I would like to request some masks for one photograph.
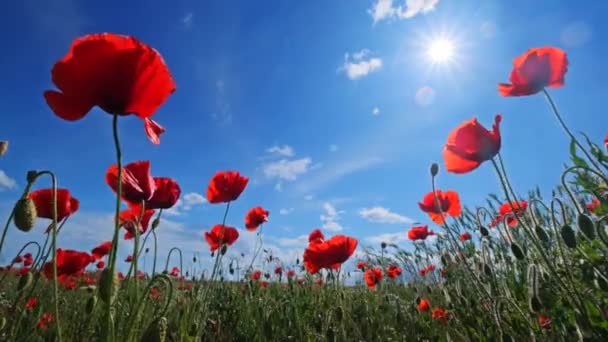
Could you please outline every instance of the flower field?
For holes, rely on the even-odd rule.
[[[565,85],[569,63],[566,50],[551,46],[531,48],[513,57],[513,69],[497,87],[497,95],[517,101],[524,96],[546,97],[548,120],[555,120],[572,144],[555,148],[570,149],[560,181],[550,198],[543,198],[539,189],[521,189],[511,179],[505,164],[500,151],[511,148],[501,138],[501,123],[511,118],[497,113],[493,122],[481,122],[473,117],[454,127],[446,136],[438,164],[429,159],[428,173],[419,175],[429,186],[417,204],[426,222],[402,227],[407,243],[386,241],[370,248],[363,246],[359,237],[310,228],[306,246],[295,260],[278,260],[265,247],[263,226],[273,218],[263,203],[244,212],[232,207],[251,185],[250,177],[238,170],[219,170],[209,179],[199,180],[206,185],[206,201],[222,213],[200,238],[211,267],[196,267],[202,263],[174,246],[166,260],[159,257],[157,232],[162,230],[167,211],[176,205],[182,193],[178,180],[169,175],[157,176],[154,162],[123,155],[122,142],[127,132],[119,131],[119,122],[129,115],[141,119],[145,133],[152,144],[160,144],[165,127],[151,118],[178,87],[160,52],[133,36],[102,33],[78,37],[56,61],[50,73],[54,88],[43,92],[47,113],[63,124],[88,119],[95,115],[109,115],[108,126],[98,128],[111,133],[114,163],[105,170],[105,186],[115,194],[113,226],[108,227],[108,239],[76,250],[63,247],[57,239],[69,219],[78,215],[81,203],[77,195],[61,185],[62,175],[50,170],[23,170],[24,187],[15,197],[0,240],[0,253],[6,253],[11,229],[44,237],[42,244],[34,240],[24,245],[0,271],[0,341],[608,341],[608,234],[605,223],[608,212],[608,141],[596,142],[570,128],[550,92]],[[481,167],[496,173],[496,186],[485,205],[461,202],[460,191],[441,181],[444,174],[474,177]],[[256,247],[240,266],[227,255],[244,233],[256,237]],[[0,162],[22,141],[0,141]],[[119,246],[127,241],[134,246],[127,259],[119,258]],[[226,222],[228,217],[242,217],[242,226],[232,227]],[[153,261],[151,269],[142,266],[143,258]],[[42,222],[47,229],[42,232],[32,229]],[[105,114],[93,113],[92,108],[98,108]],[[425,243],[430,236],[437,241]]]

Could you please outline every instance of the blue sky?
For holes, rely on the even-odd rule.
[[[96,109],[79,122],[69,123],[54,116],[41,97],[44,90],[51,89],[50,67],[65,54],[72,40],[83,34],[108,31],[136,36],[162,53],[177,83],[177,91],[153,117],[167,129],[158,147],[147,141],[140,120],[129,117],[120,119],[120,132],[125,162],[150,159],[154,176],[171,176],[180,182],[185,198],[159,229],[164,250],[180,244],[189,258],[196,251],[207,254],[202,232],[221,220],[224,207],[200,202],[210,178],[216,170],[234,169],[251,178],[249,186],[230,211],[227,223],[242,229],[245,212],[258,204],[270,210],[270,221],[264,228],[265,243],[289,263],[304,249],[304,237],[314,228],[323,228],[328,235],[343,234],[357,237],[362,245],[379,242],[384,234],[406,247],[405,232],[414,222],[431,223],[416,205],[430,189],[428,165],[441,161],[441,150],[450,129],[473,116],[489,127],[496,113],[502,113],[503,156],[517,192],[524,193],[537,184],[547,193],[557,183],[567,155],[568,140],[554,120],[544,97],[500,98],[496,83],[508,81],[512,59],[532,47],[551,45],[566,49],[570,62],[565,88],[550,90],[570,126],[600,143],[608,132],[602,99],[607,92],[605,58],[608,48],[600,39],[608,29],[604,15],[608,5],[598,0],[581,4],[552,1],[466,1],[426,0],[417,2],[364,0],[360,1],[129,1],[25,0],[4,3],[0,31],[5,53],[0,54],[0,107],[3,121],[0,138],[11,141],[9,152],[0,159],[0,213],[7,214],[22,190],[27,169],[52,169],[58,174],[60,186],[69,188],[82,204],[60,238],[61,246],[86,250],[111,237],[113,194],[104,182],[104,170],[114,162],[110,116]],[[486,194],[500,190],[491,166],[487,165],[468,175],[440,174],[439,188],[457,190],[466,206],[482,205]],[[438,37],[453,41],[454,57],[449,63],[433,64],[426,51]],[[42,227],[27,235],[11,228],[8,247],[1,254],[6,261],[25,240],[40,239]],[[250,252],[255,236],[244,231],[234,252]],[[120,251],[128,254],[127,243]]]

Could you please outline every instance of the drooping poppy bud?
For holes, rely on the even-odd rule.
[[[99,296],[107,305],[111,304],[116,296],[120,280],[117,274],[112,274],[109,269],[104,269],[101,274],[99,284],[100,284],[99,289]]]
[[[576,236],[574,231],[571,226],[566,224],[566,225],[562,226],[560,233],[562,238],[564,242],[567,247],[572,249],[576,248],[577,243],[576,240]]]
[[[578,226],[580,230],[588,239],[593,240],[594,240],[596,236],[595,231],[595,226],[593,222],[590,217],[584,214],[580,214],[578,218]]]
[[[37,216],[37,212],[35,204],[33,200],[29,197],[25,197],[18,200],[14,208],[14,215],[13,220],[16,227],[20,230],[24,232],[28,232],[35,226]]]
[[[433,163],[431,166],[430,171],[432,177],[435,177],[438,173],[439,169],[439,165],[437,163]]]
[[[525,258],[525,254],[522,248],[515,242],[513,242],[510,247],[513,254],[518,260],[522,260]]]
[[[545,230],[545,229],[538,225],[536,225],[535,228],[535,232],[537,237],[544,243],[548,243],[550,242],[550,238],[548,234]]]
[[[8,141],[0,141],[0,156],[2,156],[6,153],[8,149],[9,143]]]

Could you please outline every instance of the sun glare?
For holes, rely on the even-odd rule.
[[[449,61],[453,58],[454,54],[454,46],[451,40],[444,39],[436,39],[431,42],[428,48],[427,53],[428,55],[434,63],[444,63]]]

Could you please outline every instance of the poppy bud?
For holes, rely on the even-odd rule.
[[[193,263],[196,263],[197,261],[197,259],[195,255],[193,258]]]
[[[381,243],[381,248],[384,249],[387,247],[387,244],[384,242]]]
[[[166,317],[162,317],[154,321],[153,320],[145,331],[142,337],[141,341],[164,342],[166,339],[168,324]]]
[[[188,332],[190,336],[197,336],[198,334],[199,327],[197,322],[193,322],[190,326]]]
[[[518,260],[522,260],[525,258],[525,254],[521,247],[516,243],[514,242],[512,243],[511,244],[511,250],[513,254]]]
[[[483,264],[483,271],[488,277],[492,276],[492,270],[490,266],[488,264],[484,263]]]
[[[536,296],[534,296],[529,299],[529,307],[530,311],[535,313],[539,312],[542,308],[542,305],[539,298]]]
[[[229,274],[232,275],[234,274],[234,270],[231,266],[229,269]]]
[[[488,229],[483,226],[481,226],[479,227],[481,235],[485,237],[489,235],[489,233]]]
[[[562,238],[562,239],[567,247],[572,249],[577,247],[576,246],[577,244],[576,240],[576,236],[574,231],[571,226],[566,224],[567,225],[562,226],[560,233]]]
[[[38,176],[38,172],[34,170],[29,170],[26,175],[26,179],[28,183],[34,183],[36,179]]]
[[[86,312],[90,315],[93,311],[96,305],[97,301],[97,297],[96,296],[92,296],[87,300],[86,307]]]
[[[593,240],[594,240],[596,236],[595,231],[595,226],[593,222],[590,217],[584,214],[580,214],[578,218],[578,226],[580,230],[588,239]]]
[[[2,331],[6,325],[7,321],[5,317],[1,317],[0,320],[0,331]]]
[[[20,230],[24,232],[29,232],[34,226],[36,222],[37,214],[36,208],[33,200],[28,197],[25,197],[18,200],[15,205],[14,210],[14,216],[13,220],[16,227]]]
[[[116,273],[112,274],[109,269],[105,268],[101,273],[99,283],[99,297],[107,304],[111,304],[116,296],[118,287],[120,281]]]
[[[537,225],[535,227],[535,232],[537,237],[544,243],[548,243],[550,242],[550,238],[546,231],[541,226]]]
[[[145,248],[145,252],[146,254],[149,253],[149,248]]]
[[[160,218],[158,217],[156,217],[153,221],[151,226],[153,230],[157,228],[160,223]]]
[[[225,244],[223,244],[221,248],[221,252],[220,250],[221,255],[225,255],[228,246]]]
[[[599,276],[596,280],[597,285],[600,289],[604,291],[608,291],[608,282],[603,277]]]
[[[18,288],[17,286],[18,291],[21,291],[26,289],[29,288],[32,283],[33,277],[32,273],[29,271],[22,275],[18,283]]]
[[[9,143],[8,141],[0,141],[0,156],[4,155],[8,149]]]
[[[438,174],[439,168],[438,164],[437,163],[433,163],[430,168],[430,172],[432,177],[434,177]]]
[[[337,322],[341,322],[343,318],[343,311],[341,307],[342,306],[337,306],[335,313],[336,318]]]
[[[296,264],[299,265],[300,261],[300,260],[298,257],[296,260]]]

